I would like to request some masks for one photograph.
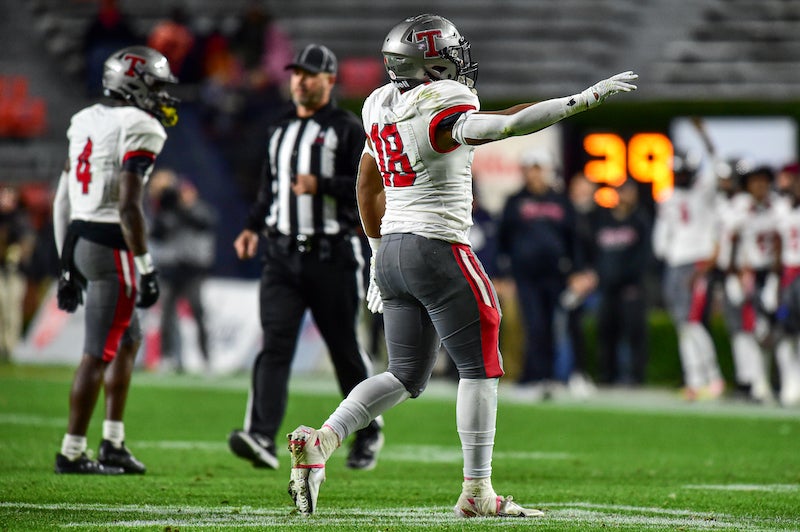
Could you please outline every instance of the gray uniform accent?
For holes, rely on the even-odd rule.
[[[696,266],[692,263],[676,266],[667,266],[665,270],[663,284],[663,294],[667,309],[674,323],[679,324],[688,321],[691,307],[693,294],[691,284],[691,279]]]
[[[796,277],[790,284],[782,289],[781,296],[781,307],[778,313],[779,321],[786,333],[794,335],[800,334],[800,277]]]
[[[390,234],[384,236],[376,258],[376,280],[384,302],[385,332],[389,362],[387,371],[395,375],[413,397],[417,397],[426,387],[436,360],[437,350],[437,334],[463,379],[487,379],[487,371],[483,357],[480,312],[475,294],[454,256],[451,243],[410,234]],[[502,360],[496,346],[489,346],[493,357],[496,352],[498,366],[502,368]],[[492,286],[488,284],[493,302],[498,301]],[[419,339],[417,344],[409,344],[410,339]],[[488,280],[481,266],[480,273]]]
[[[84,353],[97,358],[103,358],[108,342],[120,333],[114,330],[116,317],[117,323],[129,319],[130,322],[121,336],[121,343],[130,343],[142,340],[142,332],[138,318],[132,303],[126,304],[121,298],[135,298],[135,290],[125,286],[122,280],[127,276],[135,276],[133,268],[125,274],[118,270],[114,249],[81,238],[75,243],[74,262],[77,268],[88,282],[84,303],[86,307],[85,318],[85,338]],[[119,343],[115,346],[108,346],[116,351]]]

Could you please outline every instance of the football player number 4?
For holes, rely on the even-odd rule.
[[[378,156],[378,166],[383,178],[384,186],[389,187],[402,187],[412,185],[416,177],[408,157],[404,150],[402,139],[395,124],[386,124],[379,130],[378,124],[373,124],[370,131],[370,136]]]
[[[91,171],[90,158],[92,154],[92,147],[93,147],[91,138],[88,138],[85,146],[82,152],[78,157],[78,163],[76,169],[76,175],[77,179],[82,185],[82,194],[89,194],[89,185],[91,181]]]

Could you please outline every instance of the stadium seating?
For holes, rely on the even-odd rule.
[[[44,99],[40,97],[32,97],[29,93],[29,79],[22,75],[6,75],[0,77],[0,137],[21,138],[27,138],[42,135],[46,129],[46,119],[47,107]]]
[[[404,17],[432,10],[452,19],[470,40],[479,66],[478,89],[484,102],[542,99],[572,93],[612,73],[632,68],[641,74],[643,88],[628,99],[763,99],[788,100],[800,90],[800,2],[781,0],[672,0],[665,2],[626,0],[440,0],[433,5],[422,0],[408,0],[401,2],[294,0],[290,2],[266,2],[279,24],[288,32],[296,47],[315,41],[327,44],[338,54],[342,65],[341,94],[348,98],[361,99],[371,87],[386,80],[380,68],[379,46],[388,29]],[[81,37],[98,4],[90,0],[26,0],[26,9],[11,9],[14,0],[0,0],[8,19],[0,22],[0,27],[12,47],[1,65],[1,73],[19,72],[30,80],[31,91],[48,102],[48,106],[29,97],[25,109],[27,130],[21,131],[8,116],[14,105],[0,104],[0,135],[45,135],[52,144],[61,139],[70,112],[85,103],[83,72],[85,60],[81,50]],[[143,36],[170,8],[162,0],[119,0],[124,11],[129,14]],[[184,0],[191,13],[217,23],[244,10],[252,0]],[[40,119],[48,117],[49,130]],[[26,69],[18,70],[15,60]]]

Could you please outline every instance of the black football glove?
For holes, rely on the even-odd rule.
[[[137,295],[136,306],[142,308],[147,308],[155,304],[159,296],[159,289],[157,277],[157,273],[155,270],[151,272],[140,276],[140,281],[138,293]]]
[[[82,287],[69,270],[63,270],[60,275],[58,282],[57,293],[57,300],[58,308],[69,313],[75,312],[78,306],[83,303]]]

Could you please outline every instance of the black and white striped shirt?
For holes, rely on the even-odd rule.
[[[358,118],[352,113],[330,103],[308,118],[299,118],[293,110],[269,128],[266,157],[258,197],[250,212],[246,226],[250,230],[294,236],[340,235],[353,233],[358,223],[358,217],[355,188],[358,165],[365,141],[365,134]],[[291,188],[292,179],[298,174],[313,174],[317,176],[318,189],[316,194],[295,195]]]

